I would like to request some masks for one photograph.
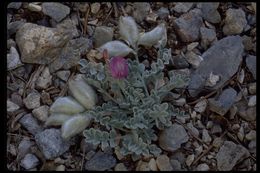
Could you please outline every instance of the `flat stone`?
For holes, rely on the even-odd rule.
[[[170,162],[173,169],[171,170],[174,171],[181,171],[181,165],[179,161],[174,159],[171,159]]]
[[[151,8],[149,3],[147,2],[136,2],[134,3],[133,4],[133,15],[134,19],[138,22],[142,22],[149,13],[150,9]]]
[[[18,9],[22,6],[22,2],[10,2],[7,7],[8,8]]]
[[[201,56],[199,55],[198,55],[192,51],[188,51],[185,55],[185,57],[188,63],[189,62],[191,64],[194,69],[196,69],[200,64],[203,60]]]
[[[198,40],[199,38],[200,27],[202,26],[202,21],[201,12],[199,9],[195,9],[190,11],[189,12],[182,15],[178,18],[174,20],[173,24],[178,34],[183,42],[192,42]]]
[[[231,171],[236,164],[239,160],[244,158],[248,156],[249,155],[249,151],[248,153],[247,149],[240,145],[238,145],[230,141],[225,141],[224,143],[218,152],[216,156],[217,162],[217,167],[219,171]]]
[[[30,169],[31,169],[35,167],[39,164],[39,160],[35,155],[28,153],[30,154],[26,154],[26,155],[21,161],[20,165],[27,170]]]
[[[7,112],[14,112],[20,108],[19,106],[8,99],[7,102]]]
[[[248,55],[246,58],[246,63],[247,67],[253,75],[253,76],[256,81],[256,72],[257,74],[256,67],[256,56]]]
[[[215,75],[219,75],[220,79],[215,86],[207,88],[211,90],[215,90],[219,88],[236,73],[239,66],[242,60],[243,47],[242,40],[240,36],[228,36],[218,41],[206,51],[202,55],[203,60],[200,64],[198,68],[191,74],[190,80],[188,88],[190,95],[193,97],[197,96],[200,93],[204,86],[211,73]]]
[[[227,88],[229,89],[225,89],[217,99],[216,98],[214,99],[212,98],[208,99],[209,103],[209,108],[210,110],[219,114],[222,115],[226,114],[227,112],[231,107],[234,103],[237,95],[236,89],[235,91],[233,88]]]
[[[176,56],[172,56],[172,64],[175,68],[179,69],[188,68],[189,66],[189,64],[185,58],[186,57],[180,56],[182,55],[178,55]]]
[[[67,6],[60,3],[54,2],[45,2],[43,3],[42,4],[42,10],[45,15],[49,16],[57,22],[59,22],[67,16],[70,12],[70,8]]]
[[[182,144],[188,141],[189,137],[186,131],[182,126],[177,124],[173,124],[172,126],[162,131],[159,137],[159,144],[161,148],[167,151],[174,151],[181,147],[181,143]]]
[[[189,129],[193,134],[194,135],[198,137],[199,137],[199,133],[200,134],[197,128],[195,128],[191,122],[186,124],[188,125],[187,126]]]
[[[32,109],[36,108],[40,106],[40,94],[36,91],[32,91],[34,92],[29,93],[25,99],[23,99],[23,103],[25,104],[26,108],[31,109]]]
[[[71,74],[69,70],[63,70],[61,71],[57,71],[56,74],[60,79],[66,82],[68,79],[70,75]]]
[[[39,125],[37,121],[32,115],[33,114],[27,114],[23,116],[19,121],[20,124],[25,128],[32,134],[35,135],[43,130],[43,128]]]
[[[200,30],[201,40],[201,44],[204,49],[205,49],[210,45],[216,40],[217,40],[216,33],[214,29],[210,29],[205,27],[201,27]]]
[[[219,7],[219,2],[202,2],[204,3],[199,3],[198,2],[197,7],[201,9],[203,18],[204,19],[209,22],[212,23],[219,23],[221,21],[221,17],[218,11],[217,12],[218,5]]]
[[[208,132],[208,130],[204,129],[203,128],[202,135],[202,140],[206,143],[210,143],[212,139]]]
[[[53,128],[51,129],[47,129],[35,135],[35,140],[38,146],[44,155],[46,159],[51,160],[52,160],[61,155],[65,152],[68,151],[71,144],[69,141],[65,141],[61,136],[61,132],[59,129],[55,129]]]
[[[21,27],[24,25],[25,21],[23,20],[19,20],[17,21],[13,21],[15,22],[8,23],[7,28],[7,34],[8,38],[14,34],[17,33],[17,32],[20,28]]]
[[[205,163],[201,163],[203,164],[199,164],[196,169],[198,171],[209,171],[209,166]]]
[[[41,106],[33,110],[32,113],[37,119],[43,122],[45,122],[47,120],[48,116],[49,106],[45,105],[43,106]]]
[[[60,56],[61,52],[66,44],[69,40],[72,37],[70,33],[61,29],[51,28],[30,23],[25,23],[20,27],[16,34],[16,41],[19,48],[21,54],[21,58],[22,62],[27,63],[44,64],[48,64],[54,60],[56,58]]]
[[[36,88],[39,89],[46,89],[51,85],[52,81],[52,75],[51,75],[48,67],[45,67],[38,79],[36,81]]]
[[[34,143],[32,142],[28,139],[24,139],[19,143],[18,150],[18,158],[23,158],[26,154],[30,152],[30,148],[32,147]]]
[[[162,19],[166,19],[170,13],[168,9],[169,8],[162,7],[160,8],[159,9],[157,12],[158,17]]]
[[[192,7],[194,3],[189,3],[185,2],[185,3],[178,2],[178,4],[177,2],[173,8],[172,8],[175,12],[180,13],[185,13],[189,11]]]
[[[8,70],[12,70],[22,65],[23,65],[20,59],[20,57],[17,51],[14,47],[11,47],[10,49],[10,53],[7,54],[7,68]]]
[[[194,154],[193,154],[189,155],[188,156],[185,163],[186,163],[186,164],[189,168],[194,160],[195,156]]]
[[[95,154],[90,160],[85,163],[85,168],[86,170],[99,171],[103,171],[113,168],[116,164],[116,160],[112,155],[101,152],[99,152]]]
[[[161,155],[159,156],[158,156],[156,160],[157,166],[158,167],[160,171],[172,171],[173,168],[172,167],[170,163],[170,160],[168,156],[166,155]]]
[[[112,27],[103,26],[100,26],[96,27],[93,38],[94,42],[95,49],[96,48],[97,48],[110,41],[112,41],[113,37],[113,34],[114,32]]]
[[[223,27],[223,33],[226,35],[233,35],[242,33],[242,32],[247,24],[247,22],[245,14],[243,10],[241,9],[235,9],[229,8],[226,12],[226,18],[223,20],[225,21],[225,25]]]

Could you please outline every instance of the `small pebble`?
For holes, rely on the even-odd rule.
[[[45,106],[41,106],[33,110],[32,113],[37,119],[43,122],[47,120],[48,116],[49,106],[43,105]]]
[[[148,164],[150,169],[150,170],[154,171],[158,171],[158,168],[156,162],[154,158],[152,158],[149,162]]]
[[[256,131],[255,130],[251,130],[250,132],[245,135],[245,139],[247,139],[249,141],[255,140],[256,138]]]
[[[208,133],[208,130],[204,129],[203,128],[202,135],[202,140],[206,143],[210,143],[212,139]]]
[[[158,156],[156,160],[157,166],[158,167],[160,171],[171,171],[173,169],[170,163],[170,160],[168,156],[166,155],[162,155]]]
[[[188,156],[185,162],[188,167],[190,167],[193,161],[194,161],[195,156],[196,155],[192,154]]]
[[[248,105],[250,107],[252,107],[256,105],[256,95],[252,96],[249,98]]]
[[[55,170],[58,171],[65,171],[65,166],[64,165],[60,165],[58,166],[57,166]]]
[[[35,92],[31,92],[30,95],[29,93],[25,99],[23,99],[24,105],[25,103],[26,108],[30,109],[34,109],[35,108],[40,107],[40,95],[37,91],[33,91]]]
[[[256,82],[252,83],[251,82],[248,86],[248,90],[250,94],[256,94]]]
[[[99,9],[100,11],[100,5],[101,7],[100,3],[92,3],[91,6],[91,13],[95,14],[98,13]]]
[[[198,165],[196,169],[198,171],[209,171],[209,166],[205,163],[201,163],[203,164]]]
[[[30,169],[31,169],[35,167],[39,164],[39,160],[35,155],[28,153],[30,154],[26,154],[26,156],[21,160],[21,164],[20,165],[27,170]]]
[[[115,166],[114,170],[117,171],[128,171],[124,164],[123,163],[119,163]]]

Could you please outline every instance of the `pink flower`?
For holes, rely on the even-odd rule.
[[[120,56],[116,57],[113,57],[110,61],[109,66],[111,73],[112,77],[116,78],[117,79],[122,79],[126,77],[127,77],[128,73],[128,67],[127,60],[122,57],[118,57]]]

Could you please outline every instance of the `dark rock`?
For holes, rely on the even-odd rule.
[[[172,56],[172,65],[176,68],[178,69],[187,68],[189,67],[189,63],[184,59],[186,58],[180,55],[176,55],[178,56]]]
[[[11,97],[11,101],[21,107],[22,105],[23,107],[23,101],[21,95],[17,94],[19,93],[13,92],[15,93],[12,93]]]
[[[67,16],[70,12],[70,8],[60,3],[54,2],[44,2],[42,5],[42,10],[44,14],[49,16],[55,20],[57,22],[59,22]]]
[[[177,2],[173,8],[174,11],[178,13],[185,13],[189,11],[192,7],[194,3],[189,3],[185,2],[185,3],[178,2],[178,4]]]
[[[68,150],[71,144],[69,141],[65,141],[61,136],[61,131],[58,129],[47,129],[43,131],[42,132],[35,135],[35,140],[38,146],[44,155],[46,159],[51,160],[61,155]]]
[[[86,162],[85,167],[86,170],[99,171],[103,171],[113,168],[116,164],[116,160],[113,156],[102,152],[99,152],[95,154],[90,160]]]
[[[207,2],[209,3],[202,2],[204,3],[200,3],[196,6],[201,9],[203,18],[204,19],[209,22],[212,23],[219,23],[221,21],[221,17],[218,11],[217,10],[217,9],[219,5],[219,3],[217,2]]]
[[[175,19],[173,24],[178,34],[183,42],[192,42],[198,40],[199,38],[200,26],[201,28],[203,21],[202,23],[201,11],[198,9],[194,9],[189,12],[182,15],[179,18]]]
[[[253,76],[256,81],[256,56],[248,55],[246,58],[246,63],[247,67],[253,75]]]
[[[31,134],[35,135],[43,130],[43,128],[39,125],[37,121],[32,115],[33,114],[27,114],[25,115],[19,120],[20,124],[26,128]]]
[[[245,35],[241,38],[243,39],[243,44],[245,48],[245,50],[253,50],[253,43],[252,38]]]
[[[211,47],[207,51],[202,54],[203,61],[201,62],[199,67],[191,74],[190,82],[188,87],[190,95],[193,97],[197,96],[200,93],[204,86],[211,73],[215,75],[219,75],[220,79],[215,86],[208,88],[214,90],[220,87],[236,73],[239,66],[242,60],[242,55],[244,47],[243,48],[242,40],[240,36],[228,36],[218,41]]]

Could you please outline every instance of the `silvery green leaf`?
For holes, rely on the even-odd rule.
[[[61,125],[66,121],[72,117],[71,115],[61,114],[51,114],[47,119],[45,123],[45,126],[57,126]]]
[[[69,81],[68,86],[69,84],[69,89],[71,92],[74,98],[80,103],[87,109],[92,109],[95,105],[97,102],[97,95],[95,91],[91,86],[86,83],[86,81],[81,74],[77,74],[73,79]]]
[[[65,121],[62,125],[61,131],[63,139],[68,139],[76,135],[84,130],[90,123],[91,119],[90,117],[85,115],[79,115],[81,114],[73,116],[71,118]]]
[[[138,43],[138,45],[142,45],[148,47],[150,47],[156,45],[162,45],[164,47],[166,45],[167,41],[167,33],[166,28],[164,23],[159,24],[157,27],[152,30],[148,32],[143,33],[139,38]]]
[[[50,112],[53,113],[59,113],[70,114],[74,114],[79,113],[84,111],[85,109],[81,104],[76,101],[76,100],[69,96],[65,97],[61,97],[56,100],[55,101],[50,108]]]
[[[106,49],[108,52],[109,57],[119,56],[123,56],[124,57],[128,55],[129,53],[133,53],[135,54],[134,50],[128,47],[127,45],[120,41],[111,41],[106,43],[97,49],[101,52],[102,52]]]
[[[136,45],[138,38],[139,31],[138,30],[136,23],[132,17],[128,16],[125,17],[121,16],[119,20],[119,32],[122,38],[125,40],[134,48],[136,47]]]

